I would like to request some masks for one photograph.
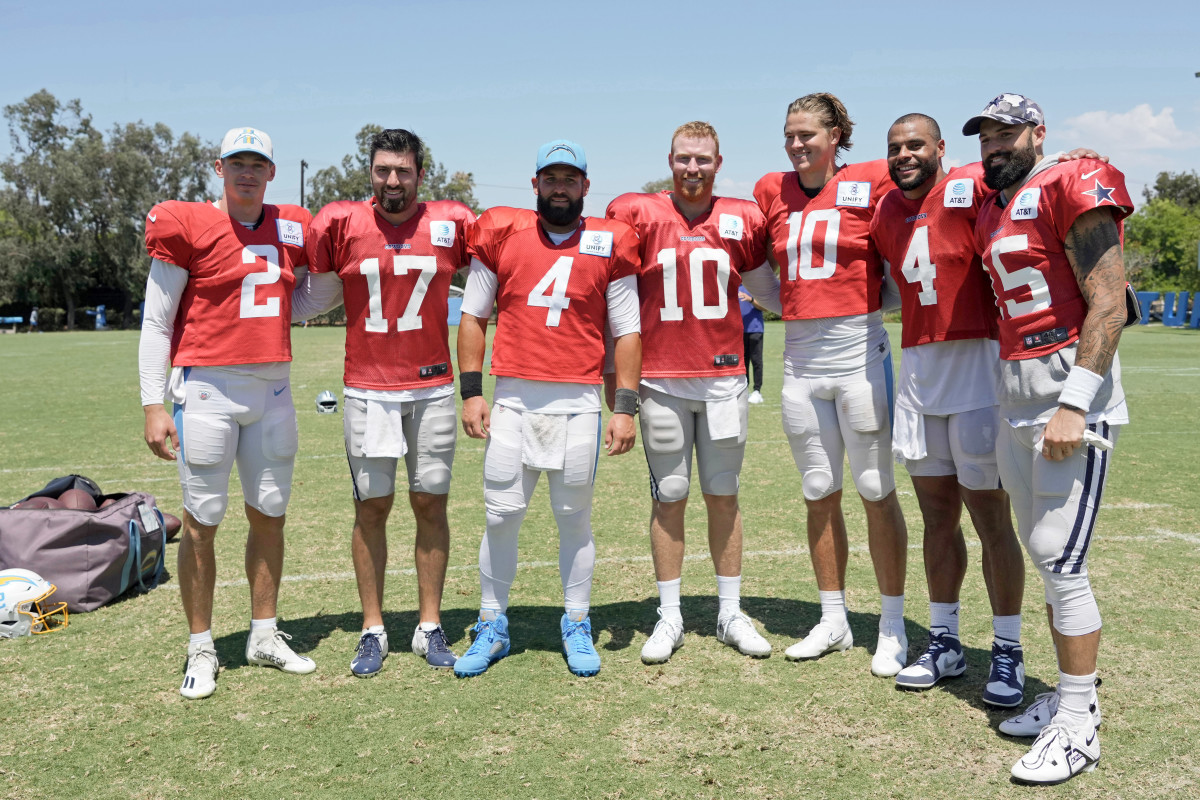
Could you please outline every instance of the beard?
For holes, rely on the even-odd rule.
[[[923,184],[938,172],[938,163],[936,159],[924,160],[916,159],[917,171],[911,178],[903,180],[890,170],[893,182],[902,190],[907,191],[915,189]]]
[[[1037,160],[1036,151],[1031,141],[1028,146],[1015,148],[1009,153],[1007,162],[997,166],[992,163],[990,158],[984,162],[984,181],[987,186],[994,190],[1006,189],[1018,183],[1030,172]]]
[[[550,224],[556,226],[566,226],[579,219],[582,213],[584,202],[582,197],[574,201],[569,201],[565,207],[552,205],[548,199],[538,195],[536,203],[538,214]]]
[[[376,195],[376,199],[379,206],[384,212],[391,214],[399,213],[405,210],[412,205],[413,199],[403,190],[398,198],[388,198],[381,189]]]

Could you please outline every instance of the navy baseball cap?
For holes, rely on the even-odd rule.
[[[1023,95],[1011,93],[1004,93],[993,99],[980,114],[968,120],[962,130],[964,136],[973,136],[979,134],[981,121],[989,119],[1010,125],[1028,124],[1039,125],[1044,124],[1044,114],[1039,105]]]
[[[585,151],[579,144],[563,139],[559,139],[548,142],[539,148],[535,172],[539,172],[547,167],[558,164],[565,164],[576,168],[586,175],[587,171],[587,164]]]

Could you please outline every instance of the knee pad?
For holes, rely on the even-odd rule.
[[[1044,581],[1046,602],[1053,608],[1054,627],[1059,633],[1068,636],[1082,636],[1101,629],[1101,619],[1087,573],[1083,572],[1074,574],[1060,573],[1038,566]]]
[[[200,524],[208,526],[215,526],[220,524],[226,514],[228,502],[228,495],[210,495],[197,499],[193,497],[185,490],[185,509]]]
[[[435,463],[419,469],[410,488],[414,491],[419,491],[431,494],[440,495],[448,494],[452,475],[451,470],[441,463]]]
[[[730,471],[718,473],[712,476],[709,482],[708,494],[725,496],[736,495],[739,489],[739,476],[737,472]]]
[[[869,469],[856,476],[856,489],[865,500],[872,502],[880,501],[894,490],[894,483],[890,486],[885,486],[882,472],[876,469]]]
[[[686,476],[678,475],[667,475],[658,482],[654,498],[661,502],[674,502],[687,499],[690,492],[690,482]]]
[[[298,427],[294,407],[271,409],[264,414],[261,423],[263,427],[262,433],[263,451],[269,459],[277,461],[291,461],[298,451]]]
[[[285,515],[290,493],[285,493],[279,486],[262,490],[257,502],[249,504],[267,517],[279,517]]]
[[[841,485],[835,485],[834,476],[828,471],[821,469],[811,469],[803,473],[802,482],[804,496],[806,500],[814,501],[823,499],[839,489]]]

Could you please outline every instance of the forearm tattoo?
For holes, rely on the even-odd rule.
[[[1100,375],[1106,375],[1111,367],[1125,319],[1125,274],[1119,233],[1116,223],[1107,209],[1096,209],[1079,216],[1068,232],[1064,247],[1082,294],[1088,305],[1088,311],[1081,328],[1075,363]]]

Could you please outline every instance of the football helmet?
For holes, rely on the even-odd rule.
[[[26,635],[47,633],[66,627],[68,623],[67,603],[63,602],[51,604],[46,599],[56,591],[56,587],[31,570],[15,569],[0,570],[0,638],[15,638]]]
[[[316,405],[318,413],[335,414],[338,410],[338,402],[334,394],[327,390],[320,393],[316,399]]]

